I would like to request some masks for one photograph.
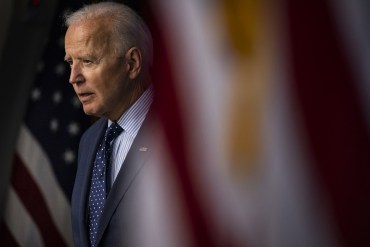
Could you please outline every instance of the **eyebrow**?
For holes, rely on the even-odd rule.
[[[80,60],[87,58],[96,60],[100,60],[100,58],[93,54],[85,54],[87,55],[78,56],[77,59]],[[64,57],[64,61],[66,61],[72,57],[66,54]]]

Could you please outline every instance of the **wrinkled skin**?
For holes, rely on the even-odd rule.
[[[65,59],[70,65],[71,69],[69,81],[72,85],[77,95],[83,106],[84,112],[88,115],[93,115],[99,117],[105,117],[115,121],[120,117],[139,96],[135,89],[134,83],[140,72],[141,64],[141,55],[139,50],[134,47],[128,50],[124,56],[120,56],[114,53],[112,46],[112,36],[104,21],[100,20],[88,21],[84,21],[75,23],[68,28],[65,37]]]

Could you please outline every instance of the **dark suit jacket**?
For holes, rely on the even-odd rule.
[[[139,173],[147,164],[156,147],[151,144],[155,134],[158,129],[154,112],[151,110],[148,114],[133,143],[111,189],[107,198],[105,207],[101,216],[97,239],[98,246],[130,246],[134,222],[136,220],[133,211],[136,207],[135,196],[135,182]],[[78,158],[78,167],[72,197],[72,224],[74,245],[77,247],[89,246],[87,223],[88,216],[87,212],[88,198],[92,169],[93,162],[95,158],[96,151],[107,125],[107,119],[100,119],[93,124],[83,135],[80,142]]]

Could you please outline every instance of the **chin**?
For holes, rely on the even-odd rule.
[[[97,112],[91,109],[87,108],[84,107],[83,109],[85,114],[91,116],[93,116],[100,117],[98,113],[97,115]]]
[[[100,118],[100,117],[104,117],[104,112],[102,107],[91,107],[94,105],[90,104],[85,104],[84,106],[83,104],[83,109],[86,115],[92,116]]]

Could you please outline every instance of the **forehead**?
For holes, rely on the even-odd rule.
[[[96,53],[103,52],[109,52],[109,50],[111,39],[111,34],[107,27],[103,23],[96,20],[91,21],[84,21],[78,22],[69,26],[66,33],[65,38],[65,47],[66,53],[74,53],[85,52],[87,51]]]

